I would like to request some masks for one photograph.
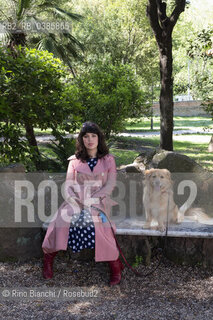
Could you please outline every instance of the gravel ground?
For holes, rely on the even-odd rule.
[[[12,320],[13,319],[49,319],[53,320],[70,319],[93,319],[104,320],[133,319],[156,320],[176,319],[191,320],[213,320],[213,270],[207,269],[200,267],[178,266],[172,263],[164,258],[161,265],[153,274],[143,278],[136,277],[129,269],[124,268],[121,284],[110,288],[108,284],[109,276],[109,272],[107,263],[95,263],[93,259],[91,262],[82,262],[70,258],[66,252],[62,252],[55,258],[54,267],[54,278],[50,280],[44,280],[41,275],[42,263],[42,259],[34,259],[29,263],[20,262],[12,263],[0,263],[0,287],[9,287],[18,290],[24,287],[25,289],[31,287],[41,289],[49,289],[53,291],[60,288],[68,288],[70,290],[76,287],[85,288],[90,288],[94,292],[98,291],[97,297],[83,299],[79,298],[68,298],[64,300],[58,298],[50,299],[37,297],[33,299],[24,300],[20,297],[13,300],[9,298],[0,299],[0,319]],[[139,265],[136,270],[143,272],[147,272],[149,268]],[[152,261],[151,269],[157,261]]]

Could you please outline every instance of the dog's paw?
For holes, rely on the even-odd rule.
[[[166,227],[162,225],[163,226],[159,226],[158,225],[157,230],[161,232],[165,232],[166,231]]]
[[[149,223],[145,223],[142,227],[142,229],[150,229],[151,228],[151,224]]]

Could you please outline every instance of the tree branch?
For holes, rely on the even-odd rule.
[[[162,0],[156,0],[158,12],[158,18],[159,18],[162,29],[166,29],[168,26],[170,22],[170,21],[166,14],[166,6],[167,6],[165,2],[162,2]]]
[[[158,39],[157,42],[160,41],[160,40],[162,36],[162,29],[159,23],[159,22],[158,18],[156,20],[156,17],[158,17],[158,13],[158,9],[157,5],[156,0],[148,0],[147,8],[146,12],[148,17],[149,18],[151,27],[155,34],[156,39]]]
[[[174,9],[169,19],[170,21],[170,25],[171,23],[172,29],[174,27],[181,13],[185,10],[186,0],[176,0],[176,4]]]

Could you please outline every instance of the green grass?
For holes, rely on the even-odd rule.
[[[110,148],[110,153],[112,153],[115,157],[117,167],[118,167],[132,163],[137,156],[146,148],[155,148],[159,146],[160,141],[160,137],[141,137],[143,138],[135,137],[123,137],[113,136],[108,143]],[[204,133],[206,134],[198,134],[175,135],[173,139],[174,143],[174,151],[184,154],[190,157],[205,168],[213,172],[213,154],[208,152],[208,144],[210,140],[211,134]],[[48,144],[43,143],[39,145],[41,151],[45,156],[55,160],[57,159],[57,157],[53,150],[48,147]]]
[[[116,162],[117,166],[123,165],[132,163],[144,148],[155,148],[159,146],[160,141],[159,137],[140,138],[126,137],[114,137],[110,143],[110,152],[116,156]],[[174,151],[184,154],[192,158],[206,169],[213,171],[213,154],[208,152],[208,143],[210,139],[211,135],[208,135],[204,135],[181,135],[181,141],[175,140],[177,136],[174,136]],[[196,136],[198,141],[200,137],[204,138],[205,142],[196,142]],[[185,138],[188,141],[184,141]]]
[[[137,151],[129,150],[118,149],[114,148],[110,148],[110,153],[112,153],[115,157],[116,162],[116,166],[119,167],[122,165],[126,165],[132,163],[134,159],[138,156],[138,152]]]
[[[193,128],[200,127],[209,128],[213,128],[213,122],[211,118],[207,116],[203,117],[204,116],[196,117],[176,117],[178,116],[174,117],[174,129],[186,129],[190,127],[195,127]],[[127,132],[142,131],[140,132],[147,131],[152,131],[150,128],[151,119],[146,117],[142,117],[140,118],[132,118],[127,119],[125,123],[125,127]],[[34,131],[36,136],[39,135],[50,135],[52,131],[50,128],[43,130],[39,128],[35,128]],[[153,131],[157,131],[160,130],[160,117],[153,117]],[[24,127],[23,129],[23,135],[25,132]]]
[[[203,140],[208,141],[206,142],[199,142],[199,139],[201,135],[193,135],[193,139],[190,141],[175,141],[175,137],[174,140],[174,150],[178,152],[186,155],[194,160],[202,166],[207,169],[211,171],[213,171],[213,154],[208,152],[208,144],[210,140],[211,135],[202,135]],[[194,142],[194,136],[198,138],[198,142]],[[186,136],[187,140],[191,136]],[[184,135],[180,138],[184,139]]]
[[[56,153],[48,146],[51,144],[47,143],[41,143],[43,144],[39,144],[39,149],[40,151],[45,157],[55,160],[57,159]]]
[[[197,127],[213,128],[213,122],[211,118],[211,117],[206,116],[206,117],[199,116],[201,117],[174,117],[174,129],[178,130],[190,128],[189,127],[199,128]],[[127,120],[125,124],[126,130],[127,132],[142,131],[152,131],[150,128],[151,121],[150,118],[142,117],[143,118],[139,118],[127,119]],[[160,130],[160,117],[153,117],[153,131]]]
[[[182,128],[186,129],[189,127],[204,127],[213,128],[213,122],[211,118],[212,117],[174,117],[174,128],[177,129]]]
[[[190,157],[205,168],[209,170],[213,171],[213,153],[208,153],[208,144],[210,140],[211,134],[206,133],[202,134],[198,134],[174,135],[173,139],[174,143],[174,151],[184,154]],[[145,137],[140,138],[134,137],[123,137],[113,136],[108,143],[110,148],[110,152],[115,156],[116,163],[118,167],[132,163],[137,156],[146,148],[155,148],[159,146],[159,141],[160,137]],[[186,129],[190,127],[196,128],[197,127],[213,128],[213,122],[210,117],[174,117],[175,129]],[[139,119],[128,119],[126,122],[126,132],[142,131],[150,131],[150,119],[146,118],[141,118]],[[39,143],[39,149],[46,158],[57,160],[57,156],[53,150],[49,147],[49,143]],[[35,130],[36,135],[47,135],[51,134],[51,129],[44,130],[36,129]],[[154,117],[154,130],[160,130],[160,117]]]
[[[189,127],[197,128],[200,127],[209,128],[213,128],[213,122],[211,118],[207,116],[203,117],[204,116],[196,117],[188,117],[184,116],[186,117],[174,117],[174,129],[178,130],[190,128]],[[160,117],[153,117],[153,130],[150,129],[150,127],[151,119],[146,117],[143,117],[139,118],[130,118],[126,120],[125,124],[126,132],[130,132],[139,131],[143,132],[146,131],[159,131],[160,129]],[[38,135],[50,135],[52,131],[50,128],[46,129],[47,130],[42,130],[38,128],[34,129],[36,137]],[[23,135],[24,133],[24,128],[23,130]]]
[[[134,159],[145,149],[143,148],[154,148],[158,146],[159,144],[159,137],[158,139],[154,138],[153,137],[149,139],[147,138],[129,137],[117,136],[113,136],[110,140],[109,145],[111,154],[115,155],[115,159],[117,167],[119,167],[122,165],[126,165],[132,163],[133,163]]]
[[[40,128],[35,128],[34,131],[36,136],[39,135],[51,135],[52,133],[52,129],[49,129],[49,128],[45,130],[41,130]]]

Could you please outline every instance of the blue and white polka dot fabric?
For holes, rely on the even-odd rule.
[[[68,247],[72,249],[73,252],[79,252],[83,249],[87,248],[91,249],[95,248],[95,230],[93,221],[90,212],[84,209],[80,212],[80,216],[76,215],[73,215],[73,221],[70,226],[69,233],[68,243]]]
[[[92,172],[93,170],[93,169],[97,163],[98,159],[99,158],[89,158],[87,161],[88,164],[91,170]]]
[[[93,249],[95,248],[95,229],[93,221],[90,212],[87,210],[83,209],[80,214],[81,215],[73,215],[71,224],[70,225],[68,241],[68,247],[72,249],[73,252],[80,252],[81,250],[86,248]],[[87,160],[87,162],[91,170],[92,172],[94,167],[97,164],[98,158],[91,158]]]

